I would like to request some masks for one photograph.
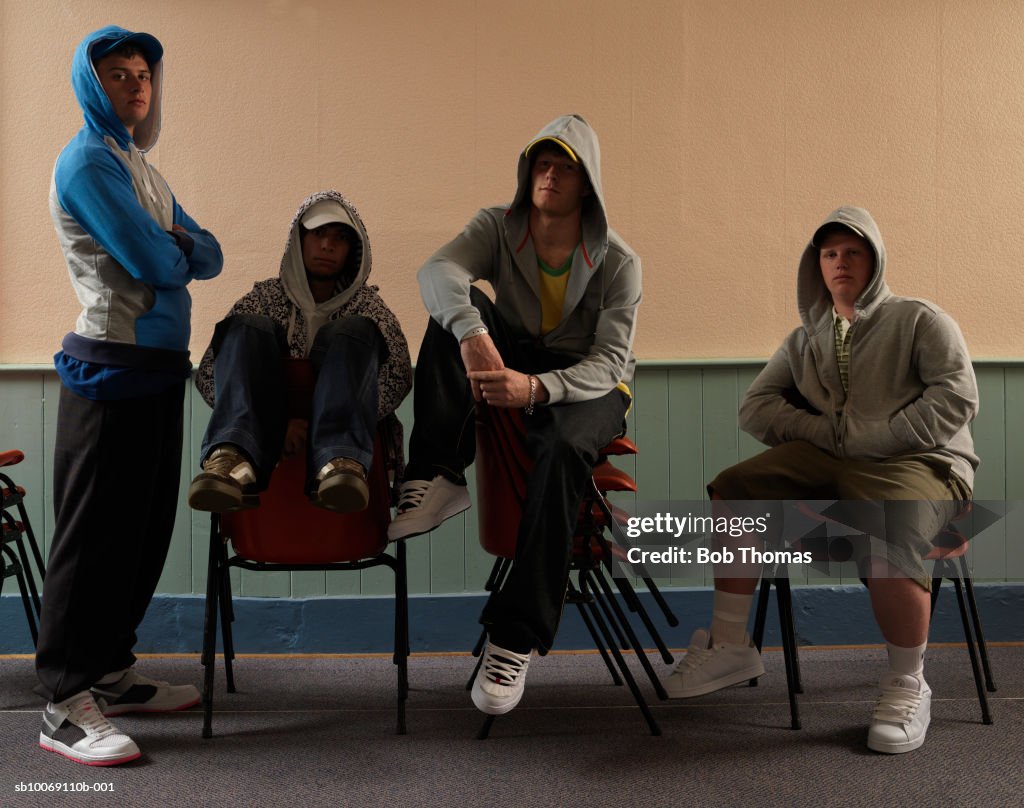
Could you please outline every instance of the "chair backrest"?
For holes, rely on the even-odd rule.
[[[475,470],[477,486],[478,520],[481,546],[492,555],[508,558],[514,557],[528,477],[532,471],[533,463],[526,450],[524,424],[519,410],[478,404],[476,408],[476,449]],[[594,470],[594,478],[599,490],[636,490],[636,484],[629,475],[613,466],[605,459],[608,454],[636,454],[636,446],[627,438],[618,438],[601,451],[601,459]],[[594,507],[595,518],[601,520],[600,512]]]
[[[258,508],[222,514],[221,533],[231,540],[238,555],[253,561],[287,564],[321,564],[347,562],[372,557],[384,551],[387,546],[387,528],[391,518],[389,482],[380,432],[374,440],[374,460],[368,472],[369,504],[363,511],[345,514],[336,513],[314,506],[304,494],[306,467],[304,455],[282,458],[272,474],[267,490],[260,494],[260,504]],[[312,370],[308,360],[291,359],[287,362],[289,383],[289,414],[293,417],[307,417],[313,386]]]
[[[514,557],[518,530],[525,498],[526,481],[534,466],[526,451],[524,439],[525,429],[518,411],[478,404],[476,408],[476,446],[475,469],[477,488],[478,521],[481,546],[492,555],[508,558]]]

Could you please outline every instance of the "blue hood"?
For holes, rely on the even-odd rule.
[[[120,148],[125,149],[133,142],[140,151],[147,152],[157,145],[161,124],[162,46],[153,35],[133,32],[111,25],[92,32],[78,45],[73,58],[71,76],[74,93],[83,112],[86,126],[102,137],[109,136],[114,138]],[[152,94],[149,114],[145,120],[136,126],[134,140],[115,113],[101,85],[92,63],[92,54],[107,50],[130,39],[146,54],[152,76]]]

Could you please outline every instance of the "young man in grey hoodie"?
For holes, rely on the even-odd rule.
[[[414,427],[398,515],[388,531],[392,541],[424,533],[470,506],[464,471],[474,458],[473,402],[524,410],[527,448],[535,466],[527,484],[514,565],[500,592],[490,602],[482,618],[490,638],[471,696],[479,710],[498,715],[513,709],[521,698],[531,651],[550,649],[561,614],[570,557],[570,545],[584,488],[601,448],[622,433],[631,398],[627,387],[635,362],[631,349],[641,294],[639,257],[608,227],[601,187],[598,137],[584,119],[571,114],[552,121],[520,152],[517,189],[512,205],[482,209],[456,238],[438,250],[419,271],[418,280],[430,318],[416,368]],[[471,283],[487,280],[496,292],[493,303]]]
[[[798,305],[802,325],[792,332],[748,389],[740,409],[740,427],[773,448],[720,473],[707,487],[718,508],[728,509],[728,500],[863,500],[884,504],[885,537],[866,540],[855,548],[861,575],[867,580],[873,611],[887,645],[889,663],[868,736],[869,749],[899,754],[921,746],[930,721],[931,691],[922,673],[930,616],[930,578],[920,559],[931,550],[933,539],[970,498],[978,461],[968,426],[978,410],[978,391],[972,365],[962,336],[954,320],[930,301],[893,296],[885,282],[886,251],[877,226],[866,209],[843,206],[831,213],[811,237],[798,268]],[[708,693],[764,673],[760,657],[744,632],[760,569],[736,565],[716,570],[714,610],[710,630],[698,629],[684,658],[665,684],[670,697],[683,698]]]

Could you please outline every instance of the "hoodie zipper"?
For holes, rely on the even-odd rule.
[[[852,389],[852,361],[856,322],[856,309],[855,312],[855,321],[850,324],[847,331],[847,335],[849,339],[849,356],[847,368],[847,385],[844,391],[845,394],[844,403],[840,416],[837,438],[837,448],[839,457],[845,457],[844,448],[847,420],[847,413],[849,408],[850,398],[850,392]],[[839,382],[842,384],[841,377]]]

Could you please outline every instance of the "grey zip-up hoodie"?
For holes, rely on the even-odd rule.
[[[876,258],[874,274],[855,304],[855,317],[850,329],[849,394],[843,389],[836,357],[832,300],[821,274],[818,247],[809,242],[800,260],[797,287],[798,307],[802,323],[786,339],[748,389],[740,409],[740,427],[770,446],[793,440],[805,440],[837,457],[878,460],[911,454],[953,472],[972,488],[978,462],[969,428],[979,406],[976,378],[962,334],[953,319],[930,301],[893,295],[885,282],[886,252],[878,227],[866,209],[844,206],[832,212],[822,224],[841,223],[862,234],[871,244]],[[812,409],[795,402],[801,397]]]
[[[424,303],[431,316],[459,340],[472,329],[483,325],[478,310],[470,303],[470,284],[483,279],[494,287],[496,308],[513,333],[546,349],[578,359],[571,367],[538,375],[550,395],[550,404],[595,399],[631,379],[636,362],[631,349],[635,332],[637,308],[641,299],[641,260],[608,225],[601,184],[599,144],[595,132],[583,118],[569,114],[549,123],[531,142],[544,138],[556,138],[572,148],[586,171],[594,192],[585,201],[582,217],[582,241],[573,258],[561,322],[548,334],[540,336],[542,315],[537,260],[529,230],[531,198],[530,162],[524,149],[518,161],[518,187],[511,206],[481,209],[460,235],[439,249],[420,269],[418,278]]]

